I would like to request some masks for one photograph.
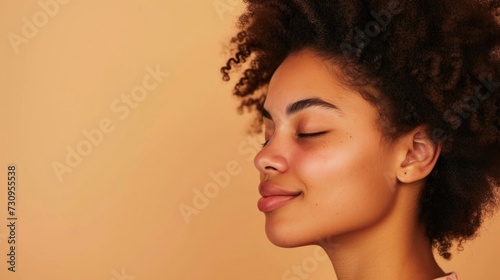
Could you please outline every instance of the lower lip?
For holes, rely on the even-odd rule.
[[[257,204],[258,208],[261,212],[270,212],[279,208],[290,202],[294,199],[298,197],[300,195],[296,195],[294,196],[272,196],[264,197],[260,198]]]

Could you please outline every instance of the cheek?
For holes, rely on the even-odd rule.
[[[301,160],[297,166],[297,173],[305,186],[306,190],[304,202],[311,209],[318,212],[318,219],[335,217],[335,226],[354,226],[373,221],[386,212],[394,196],[384,176],[385,156],[376,145],[365,142],[352,142],[335,145],[325,146],[314,151],[307,151],[300,155]]]

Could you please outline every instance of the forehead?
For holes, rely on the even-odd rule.
[[[321,58],[309,50],[305,50],[289,55],[278,68],[273,75],[268,87],[267,96],[264,105],[265,109],[278,108],[283,109],[289,104],[301,99],[308,98],[320,98],[323,100],[335,103],[348,101],[350,95],[358,95],[360,94],[348,88],[341,81],[341,71],[331,62]]]

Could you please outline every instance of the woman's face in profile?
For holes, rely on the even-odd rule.
[[[334,65],[319,58],[309,51],[302,51],[288,57],[275,72],[269,85],[263,113],[265,128],[265,138],[267,143],[257,155],[254,162],[260,173],[261,184],[259,190],[264,197],[258,203],[259,209],[266,214],[266,232],[269,239],[278,246],[291,247],[318,243],[322,238],[335,237],[378,226],[390,212],[396,201],[394,176],[391,172],[395,164],[401,160],[390,144],[384,142],[377,122],[379,115],[378,110],[355,91],[343,86],[334,73]],[[279,196],[288,192],[289,196]]]

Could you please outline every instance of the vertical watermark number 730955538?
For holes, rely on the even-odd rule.
[[[6,257],[7,255],[7,262],[8,264],[7,269],[12,272],[16,272],[16,229],[17,225],[16,204],[16,198],[17,176],[17,169],[15,165],[9,165],[7,168],[7,212],[6,225],[8,233],[7,238],[8,247]]]

